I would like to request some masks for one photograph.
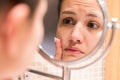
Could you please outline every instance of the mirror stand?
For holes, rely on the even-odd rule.
[[[63,67],[63,80],[70,80],[71,71],[70,68],[66,67]]]
[[[115,29],[120,29],[120,25],[118,21],[118,18],[112,18],[112,24]]]

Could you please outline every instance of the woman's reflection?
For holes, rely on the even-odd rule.
[[[93,49],[94,49],[99,40],[100,40],[103,29],[103,16],[102,11],[97,1],[98,0],[59,0],[59,18],[57,32],[56,44],[56,48],[57,48],[55,57],[56,59],[69,60],[73,60],[84,57],[85,56]]]

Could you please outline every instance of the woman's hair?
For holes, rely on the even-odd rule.
[[[0,0],[0,12],[4,10],[4,8],[8,8],[9,9],[18,4],[23,3],[27,4],[30,8],[31,10],[31,14],[29,15],[33,14],[34,11],[36,7],[39,2],[39,0]]]
[[[60,13],[63,0],[59,0],[58,5],[58,18],[60,15]]]

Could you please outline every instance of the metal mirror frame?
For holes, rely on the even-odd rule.
[[[100,5],[101,8],[103,13],[104,19],[104,29],[100,40],[96,47],[95,47],[93,51],[90,52],[90,54],[80,59],[71,61],[65,61],[57,60],[50,58],[40,47],[39,50],[40,56],[41,54],[43,58],[50,62],[59,67],[66,67],[70,69],[74,69],[83,68],[90,65],[98,60],[103,57],[104,57],[105,54],[106,56],[106,51],[107,51],[112,41],[113,35],[111,35],[111,40],[105,49],[100,53],[98,54],[100,54],[98,57],[96,53],[100,51],[100,49],[102,46],[106,37],[107,31],[109,29],[108,24],[108,16],[106,4],[105,0],[97,0],[99,5]],[[111,32],[114,33],[114,31]]]

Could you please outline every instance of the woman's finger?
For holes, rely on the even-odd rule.
[[[61,59],[62,55],[62,52],[61,43],[60,39],[59,39],[55,37],[56,50],[55,59]]]

